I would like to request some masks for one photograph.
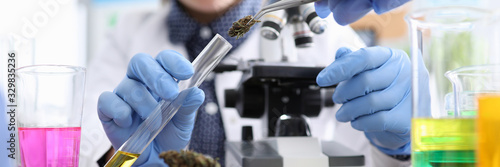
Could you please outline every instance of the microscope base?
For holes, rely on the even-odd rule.
[[[353,151],[346,147],[334,141],[324,141],[320,143],[318,139],[310,137],[273,137],[260,141],[226,142],[226,167],[259,167],[263,166],[270,167],[284,167],[307,166],[327,166],[331,167],[348,166],[364,166],[364,155]]]

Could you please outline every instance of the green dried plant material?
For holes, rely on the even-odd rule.
[[[248,15],[235,22],[233,22],[233,26],[229,29],[228,34],[231,37],[235,37],[235,35],[237,39],[242,38],[244,34],[248,32],[253,25],[258,22],[261,22],[258,20],[252,20],[253,16],[252,15]],[[247,24],[248,22],[248,26]]]
[[[207,157],[202,154],[193,151],[187,150],[181,150],[181,152],[171,150],[169,151],[160,153],[159,157],[164,159],[164,162],[170,166],[171,167],[221,167],[221,165],[216,161],[218,160]]]

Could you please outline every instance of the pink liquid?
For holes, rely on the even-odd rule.
[[[63,128],[19,128],[20,147],[22,167],[78,167],[78,161],[80,144],[81,128],[79,127],[67,127]]]

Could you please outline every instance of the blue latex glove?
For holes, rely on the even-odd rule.
[[[177,96],[179,91],[177,83],[173,77],[180,80],[184,80],[189,78],[193,75],[194,71],[191,63],[180,54],[171,50],[166,50],[161,52],[157,56],[155,61],[150,55],[144,54],[138,54],[133,57],[129,63],[127,75],[113,92],[105,92],[100,95],[98,103],[98,114],[106,133],[114,148],[117,149],[121,146],[153,110],[160,99],[172,100]],[[142,154],[134,164],[134,166],[167,166],[158,156],[160,152],[170,150],[179,150],[185,148],[190,139],[194,124],[196,111],[204,100],[204,95],[203,91],[197,88],[191,88],[192,90],[177,113]]]
[[[322,0],[315,2],[316,13],[322,18],[326,18],[332,12],[337,23],[341,25],[346,25],[351,23],[359,19],[365,15],[373,9],[377,14],[381,14],[400,6],[410,0]]]
[[[410,138],[411,120],[411,65],[408,57],[404,51],[381,47],[369,47],[353,52],[346,48],[340,48],[336,54],[336,60],[330,65],[321,71],[317,77],[317,82],[319,86],[329,86],[339,83],[332,97],[334,102],[339,104],[343,104],[336,114],[337,120],[341,122],[351,122],[351,126],[355,129],[363,131],[372,144],[381,151],[389,155],[397,155],[410,154],[411,150]]]

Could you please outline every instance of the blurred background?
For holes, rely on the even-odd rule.
[[[106,33],[115,26],[118,18],[125,13],[141,10],[156,10],[160,8],[161,4],[160,0],[17,0],[13,1],[0,1],[0,20],[2,23],[0,27],[0,35],[10,35],[16,38],[26,38],[32,45],[34,58],[30,62],[26,62],[21,58],[22,64],[60,64],[86,66],[89,61],[103,43]]]
[[[153,11],[162,8],[162,0],[0,0],[0,39],[6,35],[19,39],[24,39],[30,44],[24,47],[33,52],[24,57],[22,53],[17,67],[33,64],[58,64],[86,66],[102,47],[106,37],[106,33],[113,29],[117,22],[124,14],[140,11]],[[404,19],[405,15],[412,11],[425,8],[451,5],[460,6],[473,6],[488,9],[500,9],[500,0],[414,0],[397,9],[382,15],[377,15],[372,12],[350,26],[358,33],[368,46],[378,45],[401,49],[409,52],[409,43],[407,25]],[[0,89],[5,80],[6,70],[1,70],[0,75]],[[5,62],[5,55],[0,55],[0,62]],[[2,63],[0,69],[5,69],[6,64]],[[3,54],[2,46],[0,41],[0,50]]]
[[[0,34],[4,35],[8,34],[29,39],[33,42],[34,56],[31,63],[38,64],[62,64],[86,66],[89,61],[96,53],[102,45],[106,32],[113,28],[120,17],[125,13],[141,10],[156,10],[162,7],[161,0],[16,0],[14,1],[0,1]],[[360,35],[368,45],[379,45],[397,48],[408,51],[408,38],[407,27],[404,17],[410,11],[422,8],[449,5],[477,6],[485,8],[494,9],[499,6],[500,1],[474,0],[416,0],[384,15],[377,15],[373,12],[351,25]]]

